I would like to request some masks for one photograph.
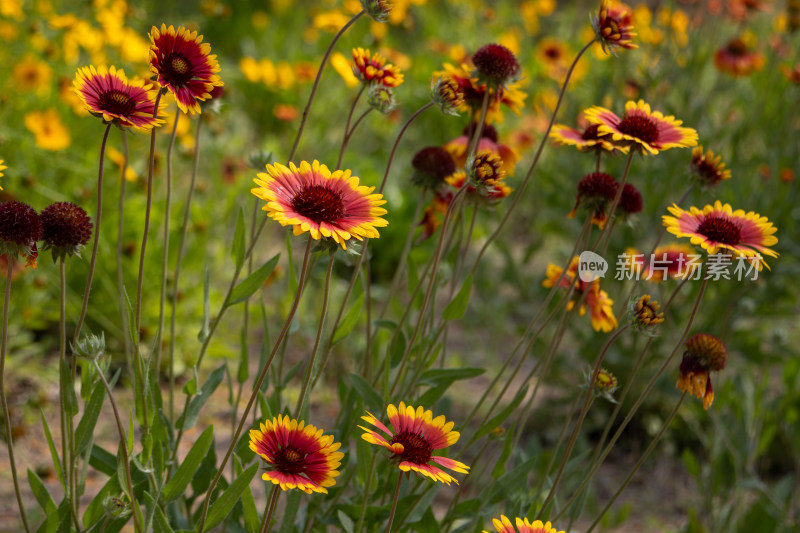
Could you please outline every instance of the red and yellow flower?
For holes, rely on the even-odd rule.
[[[250,430],[250,449],[269,463],[268,471],[261,475],[263,479],[281,487],[284,491],[297,488],[309,494],[313,492],[327,493],[327,488],[335,485],[335,479],[339,474],[338,469],[344,454],[338,451],[341,443],[335,443],[333,435],[324,435],[323,430],[288,417],[280,416],[260,423],[260,430],[254,429]]]
[[[497,130],[491,125],[487,123],[482,130],[476,151],[487,151],[495,154],[502,160],[503,164],[502,168],[509,175],[513,175],[515,166],[520,156],[510,147],[504,144],[498,142],[498,137]],[[456,165],[462,168],[466,166],[467,150],[470,137],[474,134],[475,123],[465,128],[462,135],[446,143],[443,147],[452,157]]]
[[[563,289],[567,290],[575,281],[574,294],[580,302],[579,315],[584,315],[588,306],[593,329],[597,331],[610,332],[617,328],[618,323],[613,311],[613,302],[605,291],[600,289],[599,279],[586,283],[577,276],[579,257],[574,256],[559,285]],[[560,267],[551,263],[547,267],[545,278],[542,285],[547,288],[553,288],[564,270]],[[573,310],[576,301],[574,297],[567,305],[567,310]],[[581,300],[581,298],[585,293],[585,297]]]
[[[103,120],[140,131],[147,131],[163,123],[163,104],[160,104],[156,115],[154,95],[150,85],[141,80],[129,81],[122,69],[102,66],[98,68],[89,66],[79,68],[73,83],[74,89],[90,113],[103,119]]]
[[[434,451],[447,448],[458,441],[460,433],[452,430],[454,422],[446,422],[444,415],[433,418],[432,410],[424,410],[423,406],[415,407],[400,402],[398,408],[390,404],[387,408],[387,414],[392,427],[392,431],[376,417],[368,412],[362,419],[381,430],[386,436],[374,430],[360,426],[365,432],[361,436],[367,442],[385,447],[393,454],[393,459],[398,461],[398,468],[403,472],[414,471],[428,478],[448,484],[458,481],[436,465],[442,466],[456,472],[468,474],[469,467],[463,463],[446,457],[433,455]]]
[[[353,74],[362,82],[368,84],[374,83],[383,85],[387,87],[396,87],[403,83],[404,77],[399,68],[394,65],[386,63],[386,58],[377,53],[371,54],[369,49],[364,49],[359,47],[352,50],[352,54],[354,63],[353,69]]]
[[[603,0],[599,12],[592,20],[592,24],[596,37],[600,42],[604,50],[613,52],[616,47],[631,49],[639,48],[632,41],[637,34],[633,32],[632,12],[629,7],[621,3]]]
[[[150,71],[155,75],[160,86],[169,90],[175,97],[179,108],[185,113],[193,114],[201,111],[198,101],[210,99],[213,88],[224,84],[216,73],[220,70],[216,55],[210,54],[211,48],[210,43],[203,43],[203,36],[182,27],[176,28],[162,24],[160,29],[153,26],[149,35],[151,43],[150,52]]]
[[[501,515],[500,519],[492,519],[493,525],[497,533],[564,533],[564,531],[559,531],[548,522],[544,523],[540,520],[536,520],[532,523],[526,518],[521,518],[517,517],[515,521],[516,525],[516,529],[509,519],[505,515]],[[483,533],[490,533],[484,530]]]
[[[727,350],[724,344],[715,336],[708,334],[697,334],[686,340],[686,347],[680,367],[680,375],[676,385],[678,389],[695,396],[703,401],[704,409],[708,409],[713,403],[714,394],[710,376],[710,371],[720,371],[725,368],[727,361]]]
[[[588,126],[581,131],[561,124],[555,124],[551,130],[549,136],[553,138],[557,143],[564,145],[574,146],[581,151],[602,151],[611,152],[618,149],[627,153],[627,148],[613,144],[611,141],[611,136],[607,134],[599,134],[599,124],[592,124]]]
[[[679,237],[689,237],[693,245],[699,245],[710,254],[716,254],[727,250],[736,257],[752,258],[757,261],[759,271],[763,265],[769,268],[762,256],[778,257],[778,253],[768,247],[777,243],[778,239],[773,235],[777,230],[767,218],[751,211],[746,213],[742,210],[733,210],[730,205],[716,201],[714,205],[707,205],[701,210],[692,206],[688,212],[675,205],[667,208],[673,216],[663,215],[663,223],[669,232]]]
[[[681,127],[682,121],[676,120],[674,116],[666,116],[658,111],[651,111],[651,106],[642,100],[636,101],[631,100],[626,103],[624,116],[620,117],[608,109],[598,106],[593,106],[585,111],[585,115],[588,121],[599,126],[598,133],[602,135],[610,135],[612,141],[618,145],[654,155],[666,149],[680,147],[691,147],[697,145],[698,136],[696,130],[685,127]]]
[[[731,170],[726,168],[725,163],[721,161],[721,156],[715,156],[711,149],[704,153],[702,146],[698,146],[693,149],[692,154],[691,169],[692,175],[701,185],[709,187],[716,186],[719,182],[727,180],[731,178]]]
[[[521,114],[527,94],[520,89],[522,83],[518,81],[506,84],[502,87],[494,88],[487,87],[487,83],[480,83],[477,77],[473,76],[473,69],[467,64],[462,64],[458,67],[445,63],[444,70],[435,72],[433,77],[447,77],[456,82],[465,101],[459,109],[463,111],[471,111],[476,117],[480,110],[485,92],[490,91],[486,122],[503,123],[503,115],[501,109],[501,104],[506,106],[517,115]]]
[[[717,50],[714,55],[714,64],[720,71],[725,72],[734,77],[741,77],[750,75],[751,73],[762,69],[765,63],[765,59],[763,55],[750,49],[745,41],[741,38],[735,38],[727,43],[725,46]]]
[[[259,173],[254,182],[259,186],[250,190],[253,194],[268,202],[263,208],[269,217],[285,226],[291,226],[296,236],[308,231],[314,239],[330,238],[345,249],[349,239],[379,238],[378,228],[386,226],[389,222],[379,217],[387,212],[381,206],[386,203],[381,194],[372,194],[374,187],[359,185],[359,179],[351,174],[350,170],[338,170],[332,173],[327,167],[315,160],[312,164],[303,161],[298,168],[292,163],[287,167],[280,164],[266,165],[267,173]]]

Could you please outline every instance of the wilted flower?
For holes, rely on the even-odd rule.
[[[725,163],[721,161],[721,156],[715,156],[713,152],[709,150],[704,154],[702,146],[697,146],[692,150],[691,173],[692,176],[701,186],[710,187],[716,186],[720,181],[724,181],[731,178],[731,173],[730,169],[726,169]]]
[[[591,222],[602,229],[606,221],[606,210],[609,204],[615,199],[619,186],[617,182],[613,177],[606,173],[600,172],[594,172],[587,175],[578,182],[577,189],[577,195],[574,207],[568,216],[574,218],[579,208],[586,210],[591,214]]]
[[[664,322],[664,313],[659,311],[660,307],[657,301],[651,299],[650,294],[645,294],[632,303],[629,310],[629,315],[632,326],[634,330],[643,332],[647,334],[654,334],[658,325]]]
[[[727,361],[727,350],[724,344],[715,336],[708,334],[697,334],[686,340],[686,347],[680,367],[680,374],[676,387],[703,400],[704,409],[708,409],[713,403],[714,395],[710,375],[710,371],[720,371],[725,368]]]
[[[446,183],[445,179],[456,171],[456,166],[453,158],[448,151],[440,147],[432,146],[424,148],[416,153],[412,160],[412,166],[415,171],[411,179],[413,183],[420,186],[424,186],[436,190]]]
[[[362,419],[382,431],[390,440],[376,431],[360,426],[365,432],[361,436],[367,442],[385,447],[393,454],[392,458],[398,461],[398,468],[402,471],[407,472],[412,470],[435,481],[440,481],[448,485],[452,482],[459,483],[456,479],[430,462],[460,473],[468,473],[469,467],[463,463],[446,457],[433,455],[434,451],[447,448],[458,441],[460,433],[453,431],[454,422],[447,422],[444,416],[433,418],[432,411],[426,410],[421,406],[415,408],[400,401],[398,408],[390,404],[387,408],[387,415],[394,431],[391,430],[369,412]]]
[[[44,209],[40,215],[42,224],[42,240],[44,244],[44,250],[51,249],[54,260],[63,260],[68,256],[79,254],[81,248],[89,242],[92,234],[93,225],[88,215],[81,207],[69,202],[57,202]]]
[[[577,275],[579,256],[574,256],[559,285],[562,289],[567,290],[574,283],[574,296],[567,305],[567,310],[573,310],[576,300],[580,300],[581,296],[585,293],[579,309],[579,314],[584,316],[588,305],[593,330],[598,331],[609,332],[619,326],[613,312],[613,302],[605,291],[600,289],[600,280],[598,279],[587,283],[581,280]],[[546,277],[542,284],[543,287],[550,288],[554,287],[561,276],[563,269],[550,262],[546,271]]]
[[[641,194],[636,187],[631,184],[626,183],[623,188],[616,210],[617,214],[625,217],[636,214],[642,211],[643,207],[643,200]]]
[[[36,261],[38,254],[36,243],[42,236],[42,225],[40,217],[33,208],[24,203],[18,201],[0,202],[0,254],[5,254],[10,261],[20,255],[26,258],[28,266],[36,269]]]
[[[250,449],[269,463],[268,471],[261,475],[263,479],[281,487],[285,491],[297,488],[309,494],[313,492],[328,494],[327,488],[335,485],[335,479],[339,474],[338,468],[344,455],[337,450],[341,447],[341,443],[335,443],[333,435],[324,435],[323,430],[288,417],[279,415],[271,421],[267,420],[260,424],[260,430],[250,429]]]

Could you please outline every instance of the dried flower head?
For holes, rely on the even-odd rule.
[[[89,241],[92,235],[93,223],[84,209],[70,202],[57,202],[44,209],[40,215],[42,224],[42,238],[45,250],[51,249],[54,261],[63,260],[68,256],[77,255],[80,251]]]
[[[24,203],[18,201],[0,202],[0,254],[6,254],[10,261],[20,255],[26,258],[28,266],[36,269],[36,261],[38,254],[36,243],[42,236],[42,225],[40,217],[33,208]]]
[[[579,208],[586,210],[591,214],[591,221],[599,227],[603,228],[606,221],[606,208],[613,201],[616,196],[619,185],[617,181],[607,173],[601,172],[594,172],[587,175],[578,182],[577,189],[577,194],[575,204],[572,210],[569,214],[569,218],[574,218]]]
[[[659,324],[663,323],[664,319],[664,313],[659,311],[660,307],[657,301],[651,299],[650,294],[645,294],[631,304],[629,311],[629,316],[631,321],[631,325],[636,331],[640,331],[649,335],[654,335]]]
[[[708,334],[697,334],[686,340],[686,347],[680,367],[680,374],[677,384],[679,389],[703,400],[704,409],[708,409],[713,402],[714,396],[710,375],[710,371],[720,371],[725,368],[727,361],[727,350],[724,344],[715,336]]]
[[[464,105],[464,95],[458,83],[452,78],[448,76],[443,76],[431,82],[431,86],[432,100],[439,108],[443,113],[456,116],[458,115],[458,108]]]
[[[641,194],[635,186],[626,183],[623,188],[616,210],[617,214],[622,215],[623,217],[632,215],[641,212],[643,208],[643,200]]]
[[[697,146],[692,150],[691,173],[692,177],[702,186],[708,188],[716,186],[720,181],[724,181],[731,178],[731,172],[721,160],[721,156],[715,156],[711,149],[704,153],[702,146]]]
[[[424,148],[416,153],[412,160],[412,166],[415,171],[411,179],[414,184],[436,190],[446,183],[445,179],[456,171],[456,166],[453,158],[448,151],[440,147],[433,146]]]
[[[481,81],[493,87],[498,87],[503,86],[516,80],[520,70],[520,66],[514,54],[507,48],[502,45],[493,43],[484,46],[479,49],[473,54],[472,59],[475,69],[474,75]]]

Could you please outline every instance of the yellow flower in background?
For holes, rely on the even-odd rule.
[[[328,12],[324,12],[316,15],[313,20],[312,25],[314,29],[320,30],[331,33],[338,32],[352,17],[345,14],[340,11],[332,11]]]
[[[14,23],[6,21],[0,21],[0,37],[3,41],[10,42],[16,40],[19,34],[19,29]]]
[[[8,166],[4,165],[4,160],[0,159],[0,177],[2,177],[4,176],[3,169],[4,171],[7,167]],[[0,187],[0,191],[4,190],[3,189],[1,185]]]
[[[541,40],[538,45],[536,54],[539,64],[543,66],[547,76],[559,82],[563,82],[576,54],[565,42],[555,38],[546,37]],[[588,63],[579,61],[575,66],[572,73],[571,80],[577,82],[585,76]]]
[[[351,61],[343,54],[339,52],[334,52],[331,56],[330,60],[332,65],[337,72],[344,80],[347,86],[351,88],[359,85],[360,81],[353,73]]]
[[[34,56],[27,55],[13,67],[13,75],[17,89],[22,92],[36,91],[40,93],[49,91],[52,74],[52,71],[48,64],[33,57]]]
[[[0,0],[0,15],[6,18],[14,19],[18,21],[21,21],[25,19],[24,13],[22,9],[22,0]]]
[[[71,138],[68,130],[61,120],[58,112],[54,109],[49,109],[43,112],[35,111],[28,113],[24,116],[24,121],[26,128],[34,134],[36,146],[44,149],[56,151],[61,150],[69,146],[71,142]]]
[[[125,157],[123,153],[111,146],[108,146],[106,153],[108,157],[121,171],[125,164]],[[125,176],[126,181],[133,182],[138,179],[138,174],[130,167],[130,160],[126,169]]]

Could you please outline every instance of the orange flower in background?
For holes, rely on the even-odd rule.
[[[567,310],[573,310],[576,300],[586,293],[585,297],[581,303],[579,310],[581,317],[585,314],[588,306],[593,329],[596,331],[611,332],[619,325],[613,313],[613,302],[605,291],[600,289],[599,279],[587,283],[577,278],[579,257],[574,256],[558,287],[568,290],[574,281],[574,297],[567,305]],[[555,264],[549,263],[542,286],[548,288],[553,288],[564,270]]]
[[[267,420],[260,424],[260,430],[250,429],[250,449],[269,463],[268,471],[261,475],[263,479],[281,487],[285,491],[297,488],[309,494],[313,492],[328,494],[327,488],[335,485],[335,479],[339,474],[338,468],[344,455],[337,450],[341,447],[341,443],[335,443],[333,435],[324,435],[323,430],[288,417],[279,415],[271,421]]]
[[[713,404],[714,394],[710,375],[710,371],[720,371],[725,368],[727,361],[727,350],[724,344],[715,336],[708,334],[697,334],[686,340],[686,347],[680,367],[680,375],[676,385],[678,389],[702,399],[704,409],[708,409]]]
[[[393,454],[392,459],[397,460],[399,469],[405,472],[414,471],[435,481],[443,482],[448,485],[452,482],[459,484],[457,480],[436,465],[442,466],[459,473],[468,473],[470,467],[456,460],[441,456],[434,456],[433,451],[445,449],[456,443],[460,437],[460,433],[453,431],[454,422],[446,422],[444,415],[433,418],[432,410],[424,410],[423,406],[415,407],[400,402],[398,408],[390,404],[387,408],[387,414],[393,430],[391,430],[372,414],[368,412],[362,419],[382,431],[385,436],[374,430],[360,426],[364,431],[362,438],[369,443],[383,446]]]
[[[210,99],[212,88],[224,85],[216,73],[220,70],[216,55],[210,55],[211,47],[209,43],[203,43],[203,37],[180,26],[176,31],[172,24],[168,27],[163,23],[160,29],[153,26],[149,35],[151,43],[150,52],[150,71],[155,75],[160,86],[165,87],[175,96],[178,105],[183,112],[191,114],[200,113],[199,101]]]
[[[159,106],[158,114],[155,113],[155,103],[150,84],[140,81],[129,81],[122,69],[118,70],[113,66],[107,68],[103,65],[98,68],[91,66],[79,68],[72,86],[90,113],[101,118],[106,122],[112,122],[120,126],[146,132],[163,123],[163,104]]]
[[[800,62],[792,66],[781,65],[781,72],[783,73],[787,80],[794,84],[800,85]]]
[[[727,43],[725,46],[717,50],[714,55],[714,64],[720,71],[725,72],[735,77],[741,77],[750,75],[751,73],[762,69],[765,62],[764,56],[757,52],[751,51],[748,46],[742,38],[735,38]]]
[[[24,117],[24,121],[26,128],[34,134],[36,145],[43,149],[57,151],[67,148],[71,143],[71,137],[67,128],[61,120],[59,113],[54,109],[49,109],[43,112],[35,111],[27,113]]]
[[[746,213],[742,210],[733,210],[730,205],[716,201],[714,205],[707,205],[701,210],[692,206],[688,212],[675,205],[667,209],[673,216],[663,215],[663,223],[669,232],[679,237],[688,237],[693,245],[699,245],[710,254],[714,254],[729,251],[736,257],[753,258],[761,258],[756,262],[760,271],[763,265],[769,267],[761,256],[778,257],[779,254],[769,247],[777,243],[778,239],[773,235],[777,230],[767,218],[751,211]]]
[[[532,523],[526,518],[521,518],[517,517],[515,521],[516,525],[516,529],[509,519],[505,515],[501,515],[500,519],[492,519],[493,525],[497,533],[564,533],[564,531],[558,531],[553,527],[549,521],[544,523],[538,519]],[[482,533],[490,533],[485,530]]]
[[[396,87],[403,83],[404,79],[404,75],[400,72],[399,68],[394,65],[386,63],[386,59],[381,55],[377,53],[371,54],[369,49],[355,48],[352,51],[354,65],[352,69],[355,76],[362,82],[368,84],[374,83],[383,85],[387,87]]]
[[[280,164],[266,165],[267,173],[259,173],[254,182],[259,186],[250,190],[253,194],[267,202],[263,208],[268,216],[284,226],[291,225],[295,236],[308,231],[313,239],[331,238],[345,250],[348,239],[379,238],[377,228],[386,226],[388,222],[379,216],[386,214],[386,210],[380,206],[386,203],[381,194],[372,194],[374,187],[359,185],[359,179],[348,170],[338,170],[332,173],[327,167],[314,160],[313,164],[303,161],[298,168],[292,163],[287,167]]]
[[[693,128],[681,127],[682,121],[676,120],[674,116],[666,116],[658,111],[652,111],[649,105],[644,100],[632,101],[626,103],[624,116],[620,117],[609,110],[599,106],[593,106],[584,112],[588,121],[599,126],[598,133],[602,135],[610,135],[613,142],[623,147],[628,147],[641,153],[654,155],[666,149],[680,147],[691,147],[697,144],[698,134]]]

